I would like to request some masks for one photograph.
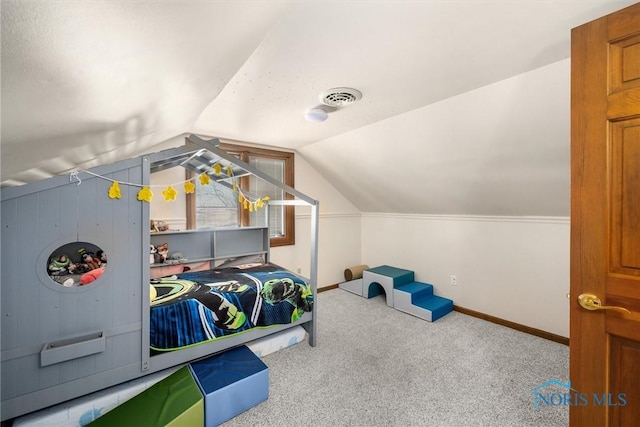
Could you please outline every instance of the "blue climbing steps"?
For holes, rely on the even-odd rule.
[[[413,271],[384,265],[363,271],[363,276],[360,282],[361,286],[353,281],[349,282],[349,287],[344,288],[366,298],[370,298],[384,293],[388,306],[431,322],[435,321],[453,310],[453,300],[434,295],[434,287],[430,284],[415,281]]]
[[[437,296],[433,294],[433,285],[415,281],[394,288],[394,308],[423,319],[432,322],[447,314],[453,310],[453,301],[449,299]]]

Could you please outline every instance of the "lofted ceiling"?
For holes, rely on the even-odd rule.
[[[1,103],[2,120],[0,153],[2,186],[20,185],[74,170],[108,163],[136,155],[181,134],[191,133],[295,150],[362,211],[381,212],[514,215],[568,215],[569,157],[568,63],[571,28],[627,6],[635,1],[525,0],[359,1],[22,1],[2,0]],[[363,92],[360,102],[330,112],[325,123],[306,122],[305,112],[320,104],[318,95],[327,89],[347,86]]]

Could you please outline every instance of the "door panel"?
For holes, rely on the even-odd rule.
[[[610,363],[611,361],[611,381],[612,385],[611,394],[613,403],[624,403],[620,400],[620,396],[624,395],[624,400],[625,406],[615,405],[611,405],[611,425],[622,426],[632,426],[637,424],[637,415],[630,411],[626,410],[626,405],[635,404],[640,401],[640,387],[638,387],[637,379],[640,378],[640,366],[637,362],[640,358],[640,346],[636,341],[619,338],[614,336],[611,340],[610,346],[611,350]]]
[[[640,3],[574,29],[572,33],[572,150],[570,356],[571,387],[586,398],[588,404],[570,407],[570,422],[572,426],[619,426],[634,425],[640,417],[640,280]],[[587,292],[602,299],[601,304],[588,310],[578,304],[577,297]],[[604,305],[618,308],[604,310]]]
[[[611,204],[611,234],[610,238],[611,250],[611,261],[610,272],[625,275],[640,276],[640,221],[640,166],[640,118],[615,122],[611,124],[611,153],[609,165],[611,173],[611,183],[609,188]]]

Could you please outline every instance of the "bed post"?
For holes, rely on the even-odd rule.
[[[310,250],[311,252],[310,279],[312,286],[313,297],[314,301],[313,306],[313,316],[306,329],[309,334],[309,344],[314,347],[317,341],[316,331],[317,319],[317,306],[318,302],[317,297],[318,275],[318,245],[319,223],[319,201],[314,201],[315,202],[311,207],[311,229]]]
[[[150,369],[150,287],[150,279],[149,256],[143,256],[141,297],[142,303],[142,317],[141,321],[142,325],[141,350],[141,371],[146,372]],[[144,255],[146,254],[150,245],[150,203],[142,203],[142,210],[141,227],[140,225],[142,246],[140,249]],[[151,181],[151,162],[148,156],[142,156],[142,175],[141,179],[143,185],[150,185]]]

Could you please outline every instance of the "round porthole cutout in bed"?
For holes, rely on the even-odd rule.
[[[100,280],[107,267],[107,253],[95,244],[84,242],[70,242],[59,247],[52,252],[48,257],[46,261],[46,271],[49,278],[59,285],[66,288],[75,288],[90,285]]]

